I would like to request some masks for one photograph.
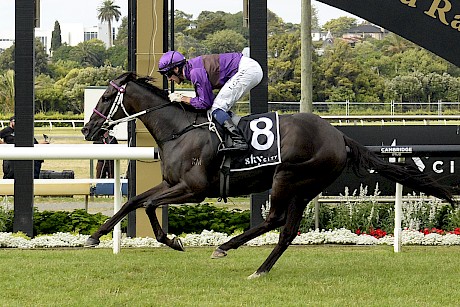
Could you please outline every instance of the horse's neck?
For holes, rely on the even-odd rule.
[[[149,112],[142,116],[140,118],[146,128],[150,133],[158,144],[160,144],[165,140],[169,139],[172,135],[181,131],[196,121],[197,114],[189,111],[184,110],[176,106],[172,105],[171,106],[167,106],[160,109]],[[152,107],[151,100],[146,99],[141,105],[140,111],[147,110]]]

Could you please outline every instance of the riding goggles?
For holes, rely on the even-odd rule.
[[[173,75],[177,75],[176,74],[173,70],[169,70],[165,72],[161,72],[161,74],[167,76],[165,77],[171,78]]]

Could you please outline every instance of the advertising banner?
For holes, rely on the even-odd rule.
[[[342,126],[344,127],[336,127],[348,136],[366,146],[440,145],[439,150],[442,150],[442,145],[456,145],[460,144],[460,126]],[[384,178],[377,174],[370,174],[361,178],[356,176],[351,169],[347,169],[336,181],[323,192],[323,196],[343,195],[347,186],[351,195],[356,190],[359,194],[360,186],[367,187],[368,191],[367,195],[373,195],[377,184],[382,196],[390,196],[395,194],[395,183]],[[428,174],[442,183],[453,186],[458,186],[460,183],[460,157],[428,157],[424,156],[418,157],[405,157],[405,163],[413,165],[423,172]],[[413,193],[411,189],[404,187],[403,194]]]

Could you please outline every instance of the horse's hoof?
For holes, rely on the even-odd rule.
[[[175,250],[181,251],[185,251],[185,249],[181,240],[179,237],[174,237],[172,240],[171,246],[169,246]]]
[[[95,239],[91,237],[89,237],[85,243],[84,247],[97,247],[95,246],[99,245],[100,241],[99,239]]]
[[[255,272],[246,278],[249,279],[253,279],[258,278],[267,274],[267,272],[257,272],[257,271]]]
[[[227,256],[227,252],[219,248],[218,248],[212,253],[211,258],[214,259],[219,259],[224,257]]]

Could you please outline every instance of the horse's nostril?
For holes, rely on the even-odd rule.
[[[89,133],[89,129],[84,127],[81,129],[82,134],[85,136]]]

